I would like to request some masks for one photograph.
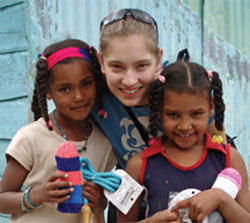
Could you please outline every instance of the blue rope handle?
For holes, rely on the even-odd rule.
[[[90,162],[87,158],[81,158],[80,160],[81,166],[81,170],[83,178],[87,180],[95,183],[111,192],[115,192],[119,187],[121,183],[121,177],[118,175],[112,172],[96,172],[92,166]],[[84,204],[88,204],[88,201],[85,197],[84,200]]]

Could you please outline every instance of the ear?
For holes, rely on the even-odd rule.
[[[52,96],[50,92],[47,92],[46,97],[49,101],[50,100],[52,99]]]
[[[96,55],[101,68],[101,71],[104,75],[105,73],[104,65],[103,61],[103,57],[100,53],[99,50]]]
[[[159,48],[159,50],[157,62],[157,70],[159,70],[163,67],[161,65],[163,53],[163,49],[161,48]]]
[[[157,60],[156,71],[155,80],[158,78],[162,71],[161,61],[162,61],[163,50],[160,48],[159,49],[159,54]]]

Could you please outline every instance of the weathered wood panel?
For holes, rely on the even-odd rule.
[[[16,53],[13,53],[1,55],[0,66],[1,71],[0,74],[0,102],[9,99],[27,96],[27,52],[20,52]]]
[[[21,99],[4,102],[0,102],[0,121],[1,125],[0,132],[0,139],[11,139],[17,131],[20,128],[26,124],[27,124],[28,120],[27,121],[28,113],[28,98],[26,97]]]
[[[3,223],[9,223],[9,216],[7,215],[0,214],[0,222]]]
[[[0,9],[6,7],[10,7],[14,5],[19,4],[24,2],[24,0],[1,0],[0,3]]]
[[[23,3],[19,3],[10,7],[6,7],[0,8],[0,28],[1,26],[0,33],[0,53],[4,53],[22,51],[26,50],[27,46],[26,38],[25,17],[24,5]],[[7,6],[3,2],[0,6],[2,5]],[[13,0],[12,3],[14,2]]]

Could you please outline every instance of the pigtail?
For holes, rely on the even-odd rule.
[[[211,88],[213,92],[214,101],[215,107],[215,125],[218,130],[222,131],[223,129],[224,116],[225,106],[223,99],[223,94],[222,83],[219,77],[218,73],[214,72],[213,73],[211,81]]]
[[[47,103],[47,99],[46,95],[48,90],[48,83],[49,75],[47,63],[45,59],[44,58],[40,58],[36,64],[37,72],[35,84],[35,88],[33,93],[32,110],[33,111],[35,120],[40,119],[38,118],[43,117],[49,129],[52,130],[52,126],[49,123],[49,119]]]
[[[35,86],[35,89],[33,91],[32,103],[31,104],[31,109],[34,115],[34,120],[38,120],[41,116],[39,105],[38,100],[37,88]]]
[[[151,84],[149,88],[148,96],[150,113],[149,119],[150,123],[149,126],[150,130],[150,134],[151,134],[153,138],[157,138],[157,131],[158,133],[157,123],[159,112],[161,108],[162,104],[163,96],[163,89],[164,83],[160,80],[158,79],[151,83]]]
[[[92,67],[92,71],[94,74],[96,86],[96,101],[98,109],[99,110],[101,110],[103,107],[103,97],[102,99],[103,91],[103,79],[99,62],[96,55],[97,53],[96,49],[93,46],[89,46],[89,53],[91,57],[92,63],[91,62]]]
[[[180,51],[177,56],[176,62],[189,62],[190,60],[190,56],[188,50],[189,49],[184,49]]]

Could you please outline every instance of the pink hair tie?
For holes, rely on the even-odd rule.
[[[165,77],[163,75],[159,75],[158,79],[159,79],[161,83],[165,83]]]
[[[208,73],[208,78],[211,79],[212,79],[213,75],[214,70],[213,72],[213,70],[209,70]]]

